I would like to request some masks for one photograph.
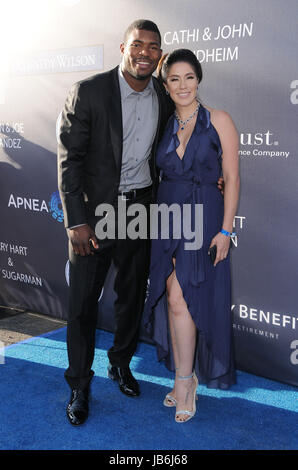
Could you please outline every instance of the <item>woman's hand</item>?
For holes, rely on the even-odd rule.
[[[220,177],[217,182],[217,186],[223,196],[224,196],[224,184],[225,186],[224,179],[221,177]]]
[[[210,248],[214,245],[218,246],[217,247],[217,255],[215,260],[214,265],[215,266],[221,261],[225,259],[227,257],[230,246],[230,237],[226,236],[220,232],[212,239],[209,249]]]

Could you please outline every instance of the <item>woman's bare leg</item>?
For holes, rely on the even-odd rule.
[[[172,343],[175,365],[179,368],[178,372],[179,376],[191,376],[193,369],[194,357],[196,342],[196,327],[186,305],[180,285],[177,279],[175,269],[169,277],[167,281],[167,291],[169,311],[170,335],[171,333]],[[172,395],[177,400],[177,411],[183,409],[192,411],[195,381],[191,378],[184,380],[177,380],[177,374]],[[189,416],[181,414],[178,419],[183,422]]]

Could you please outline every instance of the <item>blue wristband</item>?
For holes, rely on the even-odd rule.
[[[236,236],[236,233],[234,232],[229,232],[223,229],[222,229],[220,233],[221,233],[232,238],[232,237]]]

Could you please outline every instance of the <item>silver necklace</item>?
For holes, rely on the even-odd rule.
[[[200,104],[198,102],[198,104],[194,112],[185,120],[180,119],[177,113],[177,111],[175,111],[175,116],[179,124],[180,126],[181,124],[181,130],[184,130],[184,128],[189,121],[195,116],[199,109]]]

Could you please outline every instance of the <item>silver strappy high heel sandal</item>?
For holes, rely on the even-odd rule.
[[[167,407],[172,407],[176,406],[177,402],[175,398],[169,393],[170,394],[167,394],[163,402],[163,405]],[[176,371],[179,369],[177,368],[174,370]]]
[[[178,376],[178,380],[186,380],[192,378],[194,378],[195,382],[195,386],[193,398],[193,404],[192,411],[186,410],[177,410],[175,416],[175,421],[178,423],[184,423],[188,421],[195,415],[196,411],[196,401],[198,397],[196,392],[198,384],[198,380],[196,375],[194,371],[191,375],[187,376]],[[177,419],[179,415],[187,415],[186,419],[182,420]]]

